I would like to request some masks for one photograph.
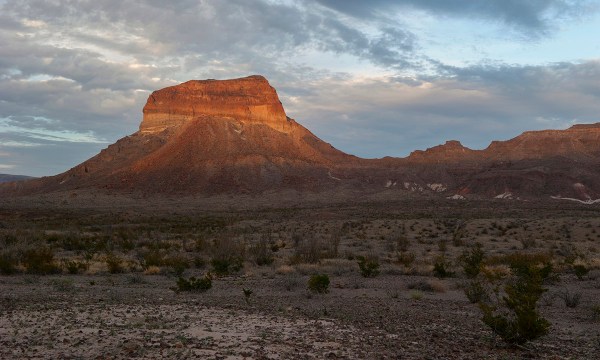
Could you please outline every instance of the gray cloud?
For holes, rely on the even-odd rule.
[[[510,25],[530,36],[539,36],[546,33],[554,27],[554,21],[561,19],[569,19],[581,16],[588,10],[596,8],[592,1],[554,0],[532,0],[528,1],[516,0],[490,0],[482,1],[460,0],[373,0],[369,1],[355,0],[315,0],[322,5],[359,18],[368,17],[372,18],[381,17],[388,17],[390,11],[398,11],[408,8],[423,10],[437,16],[450,16],[500,22]]]
[[[473,148],[484,148],[493,140],[506,140],[528,130],[555,128],[565,128],[575,123],[587,123],[600,121],[600,61],[590,61],[579,64],[560,63],[548,66],[527,67],[511,66],[487,67],[476,66],[464,69],[454,69],[454,76],[440,76],[420,79],[404,78],[357,81],[353,79],[326,79],[304,85],[310,90],[301,97],[285,100],[284,104],[292,116],[301,116],[304,123],[317,134],[341,149],[366,157],[380,157],[384,155],[403,156],[414,150],[434,146],[450,139],[456,139]]]

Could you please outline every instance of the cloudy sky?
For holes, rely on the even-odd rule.
[[[38,176],[58,174],[89,158],[114,141],[137,130],[143,105],[151,91],[191,79],[223,79],[258,74],[266,76],[279,93],[288,115],[340,150],[364,157],[401,156],[454,139],[474,149],[485,148],[491,140],[509,139],[526,130],[567,127],[575,123],[600,122],[600,0],[187,0],[175,1],[153,0],[0,0],[0,172]]]

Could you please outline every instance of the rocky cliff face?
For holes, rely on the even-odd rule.
[[[583,160],[596,158],[600,156],[600,123],[588,124],[576,125],[566,130],[556,130],[528,131],[517,137],[507,141],[494,141],[483,152],[485,157],[489,159],[506,160],[539,159],[557,156]]]
[[[511,140],[494,142],[485,150],[472,150],[455,141],[413,153],[407,158],[360,159],[342,152],[321,140],[294,120],[287,117],[275,91],[262,76],[251,76],[243,79],[190,81],[153,92],[145,105],[139,131],[118,141],[87,161],[62,174],[51,177],[0,186],[0,193],[33,193],[97,188],[145,193],[209,194],[220,193],[256,193],[286,189],[305,191],[319,191],[335,189],[350,189],[369,193],[394,191],[426,194],[451,198],[476,197],[505,199],[518,198],[569,198],[590,202],[600,198],[600,124],[578,125],[563,131],[556,130],[527,132]]]
[[[144,133],[154,133],[162,131],[170,127],[175,127],[195,118],[200,117],[215,117],[235,119],[239,122],[256,123],[265,124],[280,132],[289,132],[291,127],[284,110],[275,90],[263,76],[251,76],[245,78],[219,81],[215,80],[192,80],[179,85],[165,88],[152,93],[143,109],[143,120],[140,126],[140,131]]]

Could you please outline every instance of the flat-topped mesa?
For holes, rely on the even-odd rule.
[[[152,133],[161,131],[169,127],[180,125],[186,121],[204,116],[228,118],[232,118],[238,121],[264,124],[283,132],[289,132],[291,127],[282,105],[275,90],[264,77],[256,75],[238,79],[226,80],[193,80],[174,86],[155,91],[150,95],[143,109],[143,120],[140,126],[140,133]]]
[[[593,124],[581,124],[575,125],[565,130],[551,130],[527,131],[512,139],[505,141],[494,141],[484,150],[485,156],[489,159],[520,160],[523,159],[537,159],[547,157],[558,156],[571,158],[590,157],[597,157],[600,153],[600,123]]]

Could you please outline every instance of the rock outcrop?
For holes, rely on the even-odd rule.
[[[143,109],[143,120],[140,126],[140,131],[146,133],[153,133],[160,132],[170,127],[176,127],[192,119],[202,116],[228,118],[243,122],[264,124],[283,133],[291,131],[291,126],[275,90],[263,76],[255,76],[230,80],[192,80],[179,85],[169,87],[155,91],[150,95]]]

